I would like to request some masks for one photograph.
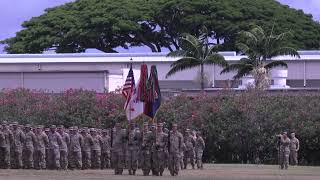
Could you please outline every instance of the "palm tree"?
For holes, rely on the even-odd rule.
[[[249,31],[244,31],[240,32],[239,40],[236,46],[239,50],[247,56],[246,58],[242,58],[239,62],[234,64],[228,65],[220,72],[225,73],[232,71],[237,71],[236,76],[235,74],[234,79],[239,79],[243,77],[248,75],[252,75],[255,81],[255,88],[259,89],[263,89],[267,88],[270,84],[268,80],[268,72],[273,68],[280,66],[287,67],[286,63],[282,61],[271,61],[274,57],[283,55],[287,55],[301,58],[300,57],[299,54],[295,48],[288,46],[286,46],[284,40],[292,33],[288,32],[282,33],[278,35],[273,35],[273,28],[271,31],[270,35],[266,35],[265,31],[261,27],[257,26]]]
[[[167,74],[166,78],[180,71],[193,68],[199,66],[200,66],[200,76],[201,89],[203,90],[205,86],[204,83],[204,65],[217,64],[222,66],[226,66],[227,64],[223,56],[217,53],[218,51],[218,47],[209,42],[209,37],[206,28],[203,28],[203,34],[198,38],[192,35],[187,35],[180,39],[180,47],[181,49],[171,52],[166,56],[170,57],[179,58],[178,60],[172,63],[171,68]]]

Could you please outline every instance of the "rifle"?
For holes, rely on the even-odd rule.
[[[170,153],[170,145],[171,147],[170,141],[171,131],[169,129],[168,136],[168,153]]]
[[[111,132],[110,137],[110,145],[111,143],[110,147],[112,148],[113,142],[113,127],[111,125],[110,134]]]
[[[280,152],[281,141],[281,137],[279,135],[278,140],[278,144],[277,142],[278,148],[278,159],[279,169],[281,169],[280,158],[281,153]]]

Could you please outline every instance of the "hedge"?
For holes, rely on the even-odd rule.
[[[208,95],[204,93],[194,96],[181,95],[167,98],[163,102],[156,116],[155,121],[163,121],[168,123],[177,122],[182,131],[187,127],[203,131],[207,147],[204,154],[206,162],[229,163],[252,163],[259,158],[261,162],[266,164],[277,163],[276,135],[284,131],[291,132],[296,132],[296,136],[300,139],[301,149],[299,156],[300,162],[305,165],[320,165],[320,143],[319,139],[320,129],[320,94],[304,92],[292,93],[286,92],[276,93],[249,91],[241,93],[237,93],[230,91],[222,91],[216,95]],[[76,125],[92,127],[107,128],[116,122],[127,123],[123,108],[124,100],[120,94],[111,93],[99,94],[95,92],[78,89],[71,89],[58,94],[49,93],[44,91],[37,91],[25,89],[14,89],[0,91],[0,120],[17,121],[23,124],[27,123],[48,125],[53,124],[62,124],[67,127]],[[137,119],[141,123],[150,119],[143,116]]]

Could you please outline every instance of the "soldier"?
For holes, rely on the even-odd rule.
[[[76,168],[81,169],[82,167],[82,157],[81,146],[82,148],[84,141],[83,143],[83,138],[78,132],[78,131],[77,127],[71,127],[70,130],[70,143],[69,150],[70,164],[70,168],[72,169]]]
[[[81,132],[82,137],[84,142],[82,148],[82,160],[83,164],[82,169],[86,169],[91,168],[91,148],[93,145],[93,141],[92,137],[88,132],[88,128],[86,127],[85,126]]]
[[[31,125],[27,124],[25,127],[25,137],[24,146],[25,144],[24,153],[24,165],[25,169],[33,169],[34,167],[34,147],[36,144],[36,137],[32,130]]]
[[[174,176],[178,175],[179,169],[179,163],[181,158],[181,154],[180,154],[182,150],[181,150],[183,142],[183,137],[181,133],[177,131],[177,124],[173,124],[172,126],[172,130],[169,135],[169,166],[169,170],[171,175]]]
[[[15,168],[19,169],[23,167],[22,159],[23,143],[25,139],[25,135],[22,130],[18,127],[18,123],[17,122],[13,122],[12,125],[13,130],[12,131],[13,136],[12,151],[12,157],[14,165],[14,169]]]
[[[35,131],[36,138],[35,151],[35,168],[38,169],[46,169],[46,147],[48,146],[49,142],[48,136],[42,131],[42,126],[37,126],[36,130]]]
[[[127,163],[129,174],[130,175],[135,175],[138,167],[138,163],[139,147],[141,143],[140,131],[139,133],[139,131],[135,129],[135,123],[132,121],[131,120],[128,132],[128,139],[127,158]]]
[[[121,127],[120,123],[116,123],[115,129],[113,133],[112,138],[113,136],[112,145],[112,163],[114,167],[115,171],[115,175],[121,175],[125,166],[125,156],[127,140],[127,134],[125,130],[121,129]]]
[[[190,130],[191,129],[186,129],[186,134],[184,140],[185,145],[184,158],[184,169],[188,169],[187,168],[189,161],[192,166],[192,169],[195,169],[195,141],[193,136]]]
[[[110,168],[111,166],[111,162],[110,164],[111,157],[110,152],[111,148],[110,143],[111,143],[110,139],[111,141],[109,134],[108,136],[108,132],[105,128],[103,131],[102,129],[102,140],[101,153],[102,151],[101,160],[102,160],[101,163],[101,169]]]
[[[285,132],[281,135],[279,135],[280,139],[280,155],[279,159],[280,161],[280,165],[281,169],[288,169],[289,162],[290,148],[290,140],[287,136],[287,132]]]
[[[50,163],[49,160],[49,143],[48,143],[45,148],[46,153],[45,151],[46,157],[45,156],[46,159],[46,167],[48,167]],[[47,136],[48,137],[49,137],[50,131],[50,129],[48,128],[44,128],[44,132]]]
[[[70,138],[69,134],[66,133],[63,125],[60,125],[58,128],[57,132],[59,133],[62,139],[62,143],[60,147],[60,165],[62,169],[66,170],[68,166],[68,147],[70,143]]]
[[[155,173],[155,175],[159,175],[162,176],[167,164],[166,160],[168,159],[168,149],[167,145],[168,141],[168,136],[167,134],[163,132],[163,125],[162,123],[158,123],[157,128],[156,138],[155,143],[153,147],[152,160],[152,166]]]
[[[140,165],[142,169],[143,173],[144,176],[148,176],[150,172],[151,168],[151,161],[152,155],[151,157],[152,139],[152,133],[153,132],[149,131],[148,123],[144,123],[144,125],[142,135],[142,142],[140,154],[141,158]]]
[[[8,124],[5,120],[2,124],[2,132],[4,136],[4,140],[1,144],[0,146],[1,158],[0,163],[1,161],[1,168],[5,168],[6,169],[10,168],[10,146],[13,141],[13,135],[10,129],[9,128]]]
[[[181,170],[183,170],[185,166],[184,161],[184,153],[186,150],[186,146],[184,142],[183,142],[181,146],[180,157],[179,165]]]
[[[295,133],[291,133],[290,146],[290,158],[291,164],[297,166],[298,164],[298,152],[300,148],[300,144],[298,139],[295,137]]]
[[[93,144],[91,149],[92,149],[91,153],[92,157],[92,168],[95,169],[100,169],[101,167],[101,153],[102,139],[100,135],[98,135],[97,130],[93,128],[91,128],[90,132],[93,140]]]
[[[49,149],[48,159],[49,163],[48,165],[50,169],[59,169],[61,168],[60,163],[60,146],[62,146],[62,139],[60,135],[56,130],[56,126],[55,125],[51,125],[50,130],[48,137],[49,141]]]
[[[197,168],[199,169],[203,169],[203,165],[202,160],[203,152],[205,147],[205,143],[202,137],[200,132],[197,132],[196,135],[196,139],[195,148],[196,156]]]
[[[0,148],[1,146],[0,153],[0,158],[1,162],[0,160],[1,165],[1,169],[4,165],[3,165],[5,157],[4,154],[5,156],[4,148],[1,148],[6,145],[4,145],[5,143],[5,136],[2,130],[2,127],[0,130]]]

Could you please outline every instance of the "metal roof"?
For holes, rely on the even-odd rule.
[[[55,54],[0,54],[0,63],[5,63],[9,64],[14,63],[125,63],[130,62],[131,57],[134,62],[172,62],[176,60],[176,58],[166,57],[167,53],[161,52],[163,53],[77,53]],[[301,58],[292,57],[288,56],[281,56],[273,59],[276,60],[286,60],[284,61],[293,60],[320,60],[320,51],[299,51]],[[247,56],[242,56],[236,55],[236,51],[229,51],[225,52],[219,52],[219,54],[223,55],[227,61],[237,61]]]

